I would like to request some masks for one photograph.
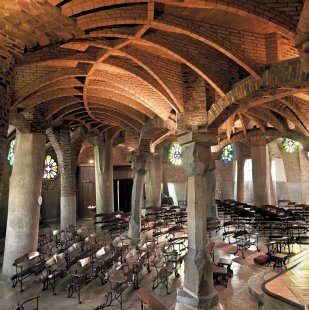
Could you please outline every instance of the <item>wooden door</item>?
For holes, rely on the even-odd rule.
[[[88,209],[88,205],[96,205],[95,188],[95,170],[94,166],[80,166],[78,173],[78,216],[81,218],[88,218],[93,217],[94,213]]]

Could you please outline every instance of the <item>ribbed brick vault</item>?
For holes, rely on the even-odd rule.
[[[302,13],[302,27],[298,29],[298,43],[300,30],[306,31],[304,21],[308,13],[303,12],[303,0],[250,0],[246,1],[234,0],[184,0],[180,1],[166,0],[156,1],[112,0],[0,0],[0,62],[1,66],[0,83],[12,86],[11,114],[22,113],[28,109],[43,108],[47,122],[53,127],[68,121],[72,127],[82,125],[92,132],[109,132],[114,135],[118,131],[132,129],[139,132],[144,128],[147,120],[157,118],[162,119],[163,124],[176,122],[178,114],[185,113],[183,71],[188,68],[203,78],[207,86],[207,118],[201,127],[218,132],[220,140],[225,141],[240,133],[239,137],[245,137],[250,130],[257,128],[265,134],[270,127],[282,134],[296,133],[305,136],[309,136],[308,109],[308,76],[303,73],[295,44],[298,23]],[[170,134],[166,129],[150,130],[147,137],[157,143]]]

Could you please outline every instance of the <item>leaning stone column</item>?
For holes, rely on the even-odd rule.
[[[38,201],[41,191],[42,181],[44,169],[44,162],[46,138],[44,133],[21,133],[17,130],[17,136],[16,149],[14,159],[14,163],[10,180],[9,204],[7,225],[4,257],[3,266],[3,278],[9,278],[12,274],[12,264],[15,259],[26,253],[33,251],[37,249],[39,225],[40,208]]]
[[[244,202],[244,168],[245,162],[244,149],[244,145],[241,143],[237,143],[237,152],[236,156],[237,164],[237,201],[242,202]]]
[[[113,181],[113,159],[112,155],[113,147],[113,141],[112,139],[104,143],[103,139],[96,137],[94,143],[95,172],[96,188],[96,213],[110,213],[114,212],[114,204]]]
[[[134,172],[134,176],[132,192],[132,202],[131,219],[130,219],[128,235],[131,239],[131,245],[136,246],[139,242],[140,238],[141,222],[141,210],[143,206],[143,194],[145,179],[145,175],[149,169],[152,158],[152,153],[138,153],[140,154],[133,155],[130,160],[132,163],[132,169]]]
[[[80,128],[71,133],[68,124],[64,124],[62,129],[54,129],[48,128],[47,134],[54,149],[57,155],[60,170],[61,184],[61,195],[60,199],[61,213],[61,229],[65,229],[69,225],[76,225],[76,175],[77,161],[83,138],[83,130]]]
[[[269,162],[267,154],[268,150],[267,149],[265,137],[256,137],[251,139],[251,146],[252,168],[252,175],[254,198],[254,204],[259,206],[271,203],[269,197],[270,191],[270,174],[268,170],[270,169]]]
[[[163,151],[161,146],[158,146],[156,150],[157,151],[154,155],[152,162],[151,162],[149,171],[148,175],[148,179],[146,185],[146,207],[150,206],[154,206],[159,207],[161,204],[161,194],[162,172],[162,155]]]
[[[184,284],[182,289],[177,291],[176,310],[208,309],[217,304],[219,300],[218,294],[214,287],[213,280],[212,263],[209,258],[206,251],[206,239],[207,235],[206,230],[206,179],[205,175],[211,165],[211,142],[214,138],[213,136],[209,137],[205,134],[194,134],[192,133],[178,138],[179,142],[183,145],[184,149],[182,158],[184,167],[188,178],[188,199],[187,203],[188,221],[188,253],[185,260],[185,271]]]

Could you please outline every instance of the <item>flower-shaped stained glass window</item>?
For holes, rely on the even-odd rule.
[[[56,161],[50,156],[52,155],[47,155],[45,159],[45,163],[44,172],[43,178],[49,180],[53,179],[57,176],[58,172],[58,165]]]
[[[282,145],[285,151],[289,153],[292,153],[298,151],[300,146],[300,143],[291,139],[287,138],[283,138],[282,141]]]
[[[182,150],[182,146],[180,145],[176,142],[174,142],[170,147],[168,157],[169,161],[174,165],[181,165],[182,162],[181,157]]]
[[[11,141],[10,144],[9,150],[8,152],[8,156],[7,158],[11,166],[12,165],[13,165],[14,160],[14,156],[16,147],[16,139],[15,139]]]
[[[233,149],[231,144],[230,144],[226,146],[222,149],[222,151],[221,156],[223,160],[226,164],[232,161],[233,157]]]

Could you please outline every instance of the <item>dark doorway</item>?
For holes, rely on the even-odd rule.
[[[133,183],[133,179],[116,179],[118,180],[114,180],[114,207],[115,211],[119,211],[130,212],[131,210],[131,200]]]

